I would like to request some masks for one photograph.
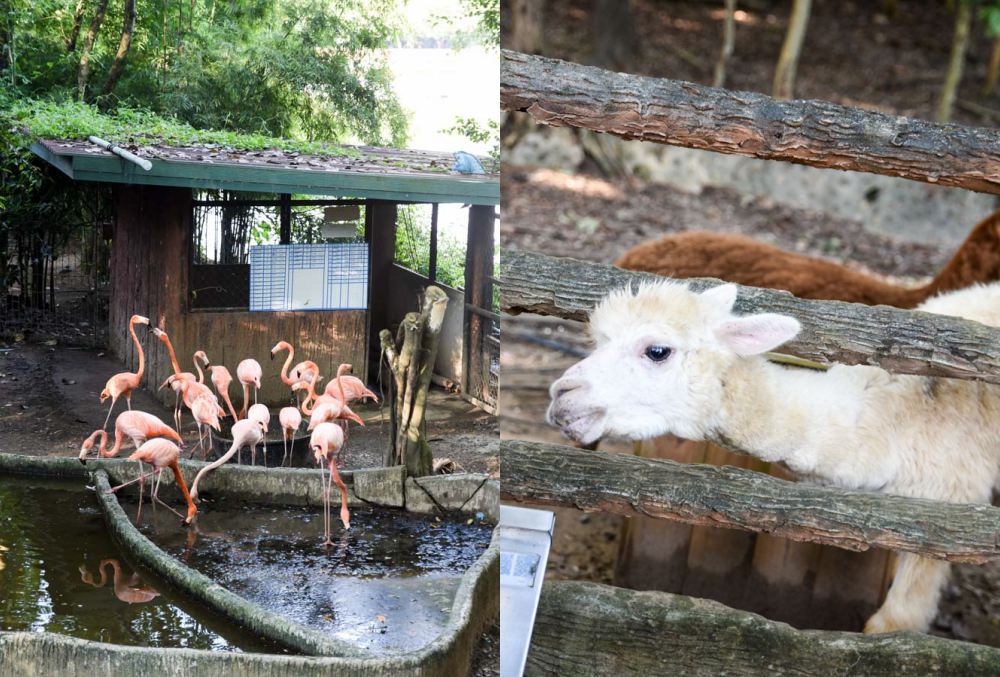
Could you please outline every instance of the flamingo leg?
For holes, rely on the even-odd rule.
[[[209,450],[213,448],[212,435],[211,428],[209,425],[208,430],[208,436],[209,444],[203,456],[203,460],[207,460],[207,456],[209,452]]]
[[[337,472],[335,459],[332,459],[330,468],[331,472],[331,482],[335,481],[340,490],[341,496],[341,506],[340,517],[345,529],[350,529],[349,517],[348,500],[346,486]]]
[[[140,462],[140,475],[136,479],[128,481],[122,484],[110,488],[107,493],[116,493],[120,489],[126,486],[128,486],[144,480],[144,476]]]
[[[283,440],[284,452],[281,465],[284,467],[288,453],[288,439],[287,430],[283,430]]]
[[[132,411],[131,410],[131,408],[130,399],[131,393],[130,392],[126,395],[126,399],[128,410]]]
[[[117,397],[112,397],[112,402],[105,420],[104,424],[101,428],[106,430],[107,424],[110,418],[111,413],[114,407]]]
[[[162,477],[162,468],[157,470],[157,479],[153,493],[153,501],[162,505],[179,517],[183,520],[186,517],[180,513],[168,504],[160,499],[158,497],[158,491]]]

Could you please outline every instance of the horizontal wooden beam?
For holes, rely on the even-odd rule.
[[[864,675],[869,677],[977,675],[1000,675],[1000,649],[915,633],[872,635],[846,632],[802,630],[708,600],[652,591],[641,592],[592,583],[568,581],[545,581],[542,591],[525,672],[526,677],[557,675],[593,676],[646,675],[684,675],[692,677],[779,675]]]
[[[804,328],[797,338],[781,347],[779,351],[819,362],[873,365],[897,373],[972,379],[1000,384],[1000,329],[967,320],[885,306],[871,306],[834,301],[803,300],[783,291],[741,286],[735,309],[738,313],[773,312],[794,316]],[[651,274],[623,270],[613,266],[528,252],[505,250],[501,257],[501,309],[512,314],[527,312],[585,322],[589,310],[612,289],[622,288],[644,280],[663,279]],[[709,278],[694,278],[687,281],[692,289],[698,291],[717,285],[722,281]]]
[[[501,50],[501,109],[526,112],[541,124],[576,127],[636,139],[765,159],[780,160],[818,167],[874,173],[992,193],[1000,193],[1000,130],[929,122],[821,101],[780,101],[759,93],[732,91],[689,82],[617,73],[574,63]]]
[[[627,515],[644,515],[704,526],[724,527],[771,534],[797,541],[809,541],[857,551],[875,547],[910,552],[931,558],[978,563],[1000,559],[1000,509],[987,505],[956,504],[790,482],[749,470],[727,466],[689,464],[539,443],[505,440],[501,442],[502,497],[512,500],[573,507],[586,511],[601,511]]]

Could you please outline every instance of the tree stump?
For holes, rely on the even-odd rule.
[[[382,350],[392,375],[391,384],[391,428],[390,443],[383,458],[383,464],[387,467],[402,464],[406,466],[408,476],[418,477],[433,474],[433,456],[426,438],[426,421],[425,412],[428,392],[439,343],[440,334],[448,302],[447,295],[438,287],[431,285],[425,289],[421,312],[406,313],[394,338],[390,330],[384,329],[379,333]]]

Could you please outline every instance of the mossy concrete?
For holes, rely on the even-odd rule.
[[[456,474],[452,475],[430,476],[416,478],[406,477],[406,506],[408,511],[425,514],[441,514],[449,512],[473,513],[482,512],[492,521],[497,521],[499,506],[499,482],[484,474]]]

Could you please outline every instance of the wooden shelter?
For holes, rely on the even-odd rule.
[[[434,278],[436,222],[432,225],[430,271],[426,276],[395,263],[397,212],[401,204],[435,204],[449,204],[468,205],[468,250],[465,275],[470,301],[492,299],[494,226],[499,198],[499,178],[496,174],[472,175],[452,172],[452,154],[371,147],[342,147],[339,155],[318,157],[280,150],[240,151],[214,146],[129,146],[129,150],[153,164],[148,171],[84,140],[42,140],[33,146],[34,152],[74,180],[109,183],[114,187],[115,213],[111,259],[110,349],[133,370],[138,360],[126,326],[132,313],[145,315],[170,334],[182,369],[192,370],[192,352],[204,349],[214,364],[224,364],[234,373],[238,361],[252,356],[266,367],[260,400],[273,404],[287,398],[287,389],[276,376],[277,366],[269,369],[270,349],[278,340],[289,340],[296,348],[296,360],[312,359],[327,376],[345,361],[375,383],[379,368],[378,330],[396,325]],[[250,232],[243,232],[236,242],[232,231],[203,235],[196,210],[217,209],[213,228],[238,208],[272,209],[280,226],[279,246],[293,244],[292,209],[303,206],[352,210],[364,227],[360,283],[368,287],[339,309],[251,310]],[[491,397],[470,374],[491,362],[487,343],[477,338],[492,309],[465,303],[466,290],[448,289],[454,300],[452,350],[461,351],[461,359],[452,361],[467,368],[442,376],[463,385],[475,400],[489,406]],[[147,354],[148,384],[161,383],[172,371],[167,352],[157,341],[140,336]],[[239,254],[205,262],[205,241]]]

